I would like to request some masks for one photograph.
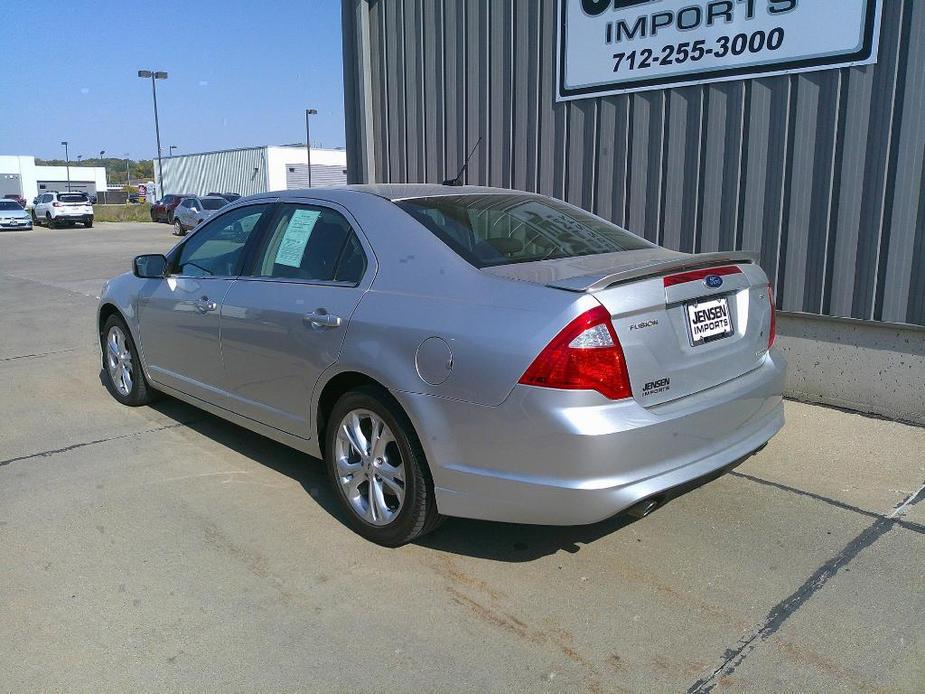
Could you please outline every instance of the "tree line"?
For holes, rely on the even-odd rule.
[[[93,158],[81,159],[79,163],[75,160],[71,160],[69,164],[72,167],[86,166],[105,167],[107,180],[110,185],[125,185],[126,181],[126,159],[105,157],[107,158]],[[141,160],[137,161],[129,160],[129,171],[132,183],[145,182],[154,180],[154,169],[152,160]],[[46,166],[65,166],[67,161],[59,159],[37,159],[35,164]]]

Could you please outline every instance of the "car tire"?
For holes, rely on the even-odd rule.
[[[172,212],[168,210],[166,214],[166,223],[171,224],[175,223],[174,222],[174,216]]]
[[[87,228],[92,228],[93,226],[93,218],[88,218],[84,223],[84,227]]]
[[[186,232],[184,229],[180,220],[176,219],[174,222],[174,229],[173,234],[177,236],[184,236]]]
[[[48,229],[52,229],[56,228],[55,224],[54,219],[50,214],[51,213],[46,213],[46,224]]]
[[[153,209],[150,212],[150,217],[152,222],[158,222],[159,220]]]
[[[157,398],[158,394],[147,381],[144,375],[133,338],[124,320],[118,314],[113,314],[106,320],[100,335],[104,381],[107,388],[112,396],[123,405],[135,407],[149,404]]]
[[[432,477],[420,442],[409,419],[386,390],[376,387],[363,387],[348,392],[341,396],[332,409],[325,434],[325,462],[331,484],[350,525],[358,534],[373,542],[388,547],[396,547],[407,543],[435,529],[442,519],[437,511]],[[355,415],[364,436],[360,444],[367,452],[362,456],[343,428]],[[371,450],[366,437],[373,438],[370,431],[379,423],[384,424],[382,441],[388,441],[377,450]]]

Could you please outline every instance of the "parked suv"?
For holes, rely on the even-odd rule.
[[[82,192],[62,192],[53,191],[40,194],[32,211],[33,219],[36,224],[45,224],[51,229],[65,224],[71,226],[78,222],[82,223],[86,228],[92,227],[94,217],[92,204],[87,194]]]
[[[182,236],[188,231],[211,216],[218,210],[229,203],[224,197],[210,195],[198,197],[192,196],[183,198],[174,211],[174,234]]]
[[[193,195],[187,192],[183,194],[167,194],[160,200],[153,204],[150,213],[152,221],[157,222],[165,222],[172,225],[174,219],[174,211],[183,198]]]

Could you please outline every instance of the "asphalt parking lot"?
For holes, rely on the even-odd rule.
[[[556,528],[504,525],[452,519],[420,543],[389,551],[369,544],[344,527],[318,462],[169,398],[150,408],[123,409],[102,387],[94,322],[97,296],[105,278],[128,269],[133,254],[167,250],[175,240],[166,224],[99,224],[93,229],[0,233],[0,641],[0,690],[221,690],[636,691],[782,690],[923,691],[925,675],[925,429],[789,401],[786,427],[765,449],[734,471],[680,497],[641,521],[617,518],[589,528]]]

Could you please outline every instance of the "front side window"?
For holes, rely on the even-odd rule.
[[[254,270],[254,276],[313,281],[331,281],[358,284],[366,269],[366,257],[361,245],[347,220],[339,213],[328,208],[307,205],[285,204],[273,224]]]
[[[508,264],[635,250],[653,247],[648,241],[591,214],[552,199],[520,194],[505,195],[447,195],[396,201],[397,205],[428,229],[465,260],[478,268]]]
[[[241,270],[245,246],[268,205],[252,205],[233,210],[210,221],[193,234],[180,250],[175,267],[175,274],[187,276],[216,277],[237,276]]]

